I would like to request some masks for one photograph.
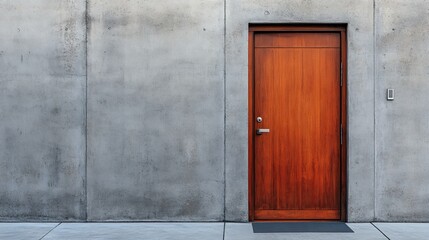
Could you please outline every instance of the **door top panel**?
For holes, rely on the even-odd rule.
[[[340,33],[288,33],[262,33],[264,34],[256,33],[255,36],[255,47],[327,47],[340,48]]]

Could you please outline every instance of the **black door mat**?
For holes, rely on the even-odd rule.
[[[256,223],[252,223],[254,233],[315,233],[321,233],[325,232],[328,233],[332,232],[349,233],[353,233],[353,230],[348,227],[345,223],[341,222],[260,222]]]

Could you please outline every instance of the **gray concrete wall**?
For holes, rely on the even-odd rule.
[[[376,113],[376,147],[377,151],[375,192],[376,200],[376,219],[380,221],[429,221],[429,75],[429,2],[422,0],[415,1],[385,0],[376,2]],[[396,98],[393,102],[386,101],[386,88],[395,88]]]
[[[372,221],[429,221],[429,178],[426,173],[429,169],[429,111],[425,94],[428,90],[429,3],[425,1],[385,0],[338,1],[332,0],[231,0],[185,1],[33,0],[3,0],[0,4],[0,219],[115,220],[248,221],[247,163],[247,50],[248,23],[348,23],[348,219],[353,222]],[[388,86],[396,89],[396,101],[385,101],[385,90]]]
[[[94,0],[89,3],[88,82],[88,219],[93,220],[125,219],[130,220],[223,220],[224,208],[224,131],[223,0],[163,1],[128,1]]]
[[[84,219],[86,214],[85,203],[85,87],[85,1],[60,1],[54,0],[46,1],[6,0],[0,2],[0,181],[0,219]]]

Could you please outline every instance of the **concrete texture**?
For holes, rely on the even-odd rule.
[[[376,167],[376,219],[380,221],[429,221],[429,129],[429,106],[428,102],[429,82],[429,32],[427,27],[429,23],[429,2],[424,0],[412,1],[388,0],[384,1],[377,1],[376,9],[376,68],[377,72],[376,91],[376,146],[377,150]],[[395,88],[396,97],[395,101],[386,101],[386,88]]]
[[[7,0],[0,3],[0,129],[0,219],[85,219],[85,211],[85,74],[86,70],[85,59],[85,1],[72,1],[38,0],[33,1],[17,0]]]
[[[95,220],[124,219],[131,220],[223,220],[224,204],[224,137],[223,0],[194,1],[127,1],[93,0],[89,2],[88,65],[88,219]]]
[[[15,240],[39,240],[60,223],[0,223],[0,239]]]
[[[374,223],[375,226],[387,236],[391,240],[418,240],[429,239],[429,224],[425,223]]]
[[[226,220],[233,221],[246,221],[248,217],[248,194],[247,190],[248,182],[247,154],[248,144],[247,136],[248,102],[247,93],[248,71],[248,23],[348,23],[348,28],[348,164],[348,221],[368,221],[374,219],[374,110],[373,31],[373,1],[369,0],[355,1],[351,0],[345,1],[313,1],[291,0],[287,1],[273,0],[262,1],[256,0],[235,0],[226,2],[226,168]]]
[[[252,223],[226,223],[225,232],[225,240],[278,240],[282,239],[295,240],[307,239],[328,240],[336,239],[347,240],[386,240],[382,233],[381,233],[369,223],[358,223],[346,224],[355,232],[351,233],[253,233]]]
[[[396,240],[417,240],[429,238],[429,224],[419,223],[375,223],[374,225],[369,223],[349,223],[348,225],[353,229],[354,233],[253,233],[252,225],[249,223],[59,223],[0,223],[0,239],[17,240],[52,240],[56,239],[67,240],[75,240],[86,239],[90,240],[129,239],[175,239],[180,240],[184,239],[189,240],[197,239],[218,240],[263,240],[297,239],[320,240],[329,239],[352,240],[383,240],[387,239]]]
[[[70,223],[66,223],[59,226],[45,237],[42,240],[52,240],[56,239],[67,240],[79,240],[83,239],[94,240],[139,239],[145,240],[150,239],[165,240],[170,239],[185,240],[197,240],[201,239],[212,240],[222,240],[224,223]]]

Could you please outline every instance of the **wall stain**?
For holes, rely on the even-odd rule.
[[[49,160],[53,161],[52,162],[51,165],[49,169],[50,170],[48,186],[51,187],[55,187],[58,185],[60,178],[59,176],[61,168],[62,162],[61,164],[62,158],[62,151],[59,146],[60,145],[55,144],[50,150],[49,156]]]
[[[61,108],[57,107],[56,107],[51,110],[51,114],[56,115],[57,115],[61,112]]]

